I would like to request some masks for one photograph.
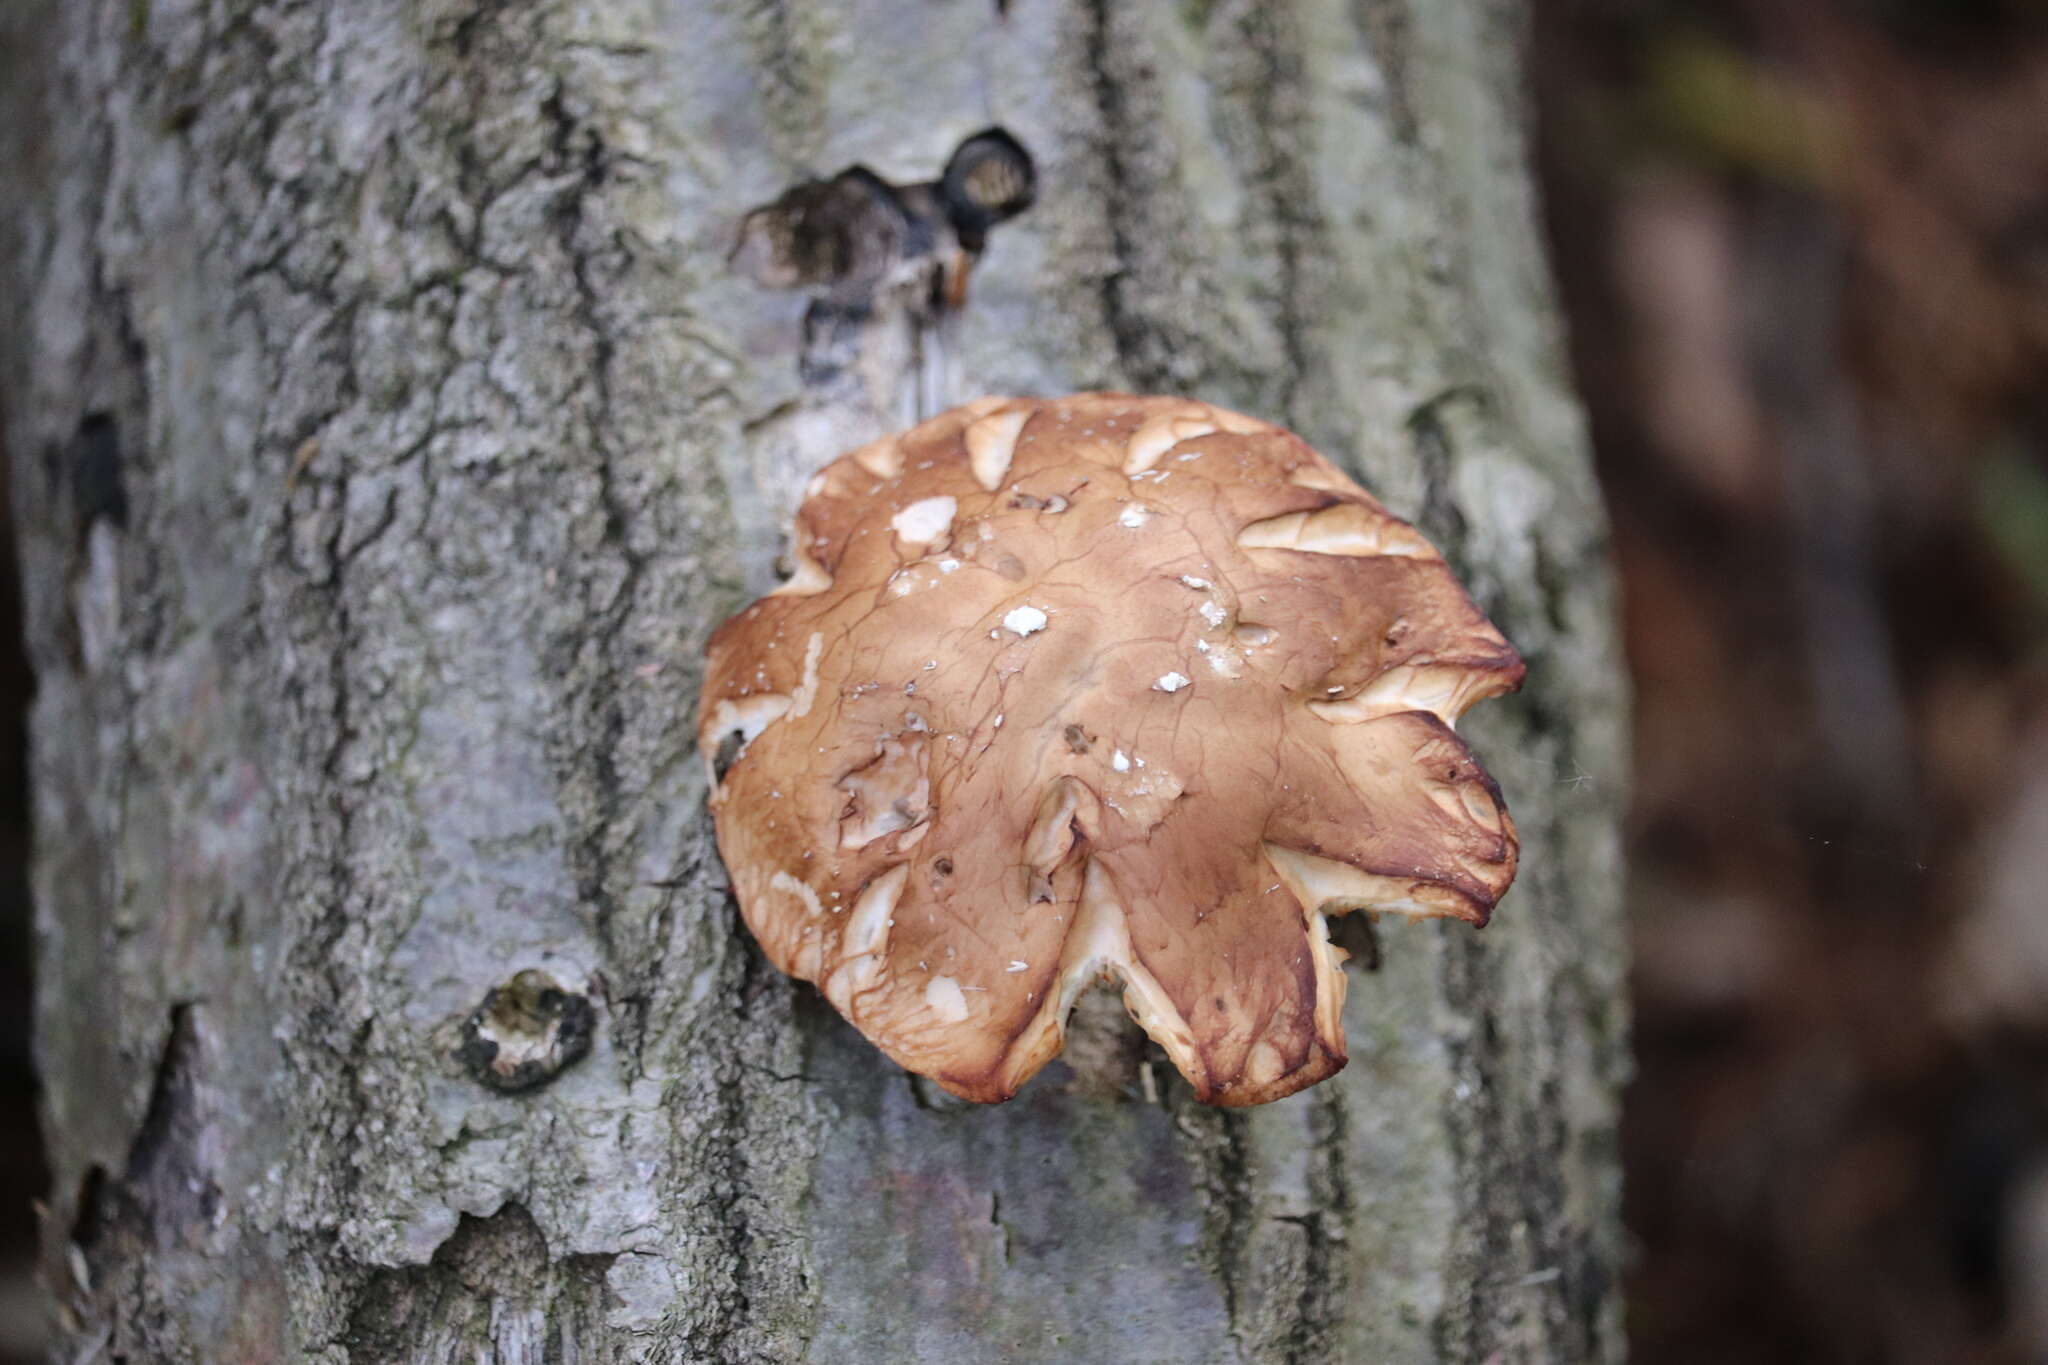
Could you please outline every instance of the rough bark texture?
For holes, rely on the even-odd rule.
[[[32,0],[9,6],[0,61],[9,332],[3,394],[34,656],[40,1045],[55,1166],[46,1258],[68,1348],[145,1361],[1596,1360],[1618,1358],[1616,1101],[1625,1066],[1615,812],[1622,707],[1598,506],[1559,362],[1521,143],[1521,14],[1504,0],[1185,4],[478,0]],[[1475,715],[1468,733],[1507,791],[1525,840],[1521,880],[1490,928],[1385,925],[1381,966],[1352,989],[1350,1069],[1312,1092],[1254,1112],[1205,1110],[1162,1073],[1156,1101],[1052,1074],[1000,1109],[939,1104],[759,960],[725,899],[688,724],[707,630],[772,578],[781,521],[808,466],[901,415],[888,375],[857,393],[799,383],[800,304],[730,277],[723,261],[739,213],[799,178],[862,161],[895,180],[928,177],[964,133],[1003,122],[1039,158],[1040,205],[997,233],[965,315],[922,341],[946,351],[938,397],[1112,387],[1184,392],[1289,423],[1431,532],[1532,666],[1527,692]],[[487,1089],[463,1062],[464,1026],[488,991],[539,968],[594,1008],[591,1054],[533,1089]]]

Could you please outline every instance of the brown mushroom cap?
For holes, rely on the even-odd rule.
[[[982,399],[840,458],[815,477],[797,520],[795,577],[714,635],[699,725],[721,849],[746,920],[778,968],[809,981],[891,1058],[973,1101],[1003,1101],[1059,1051],[1073,999],[1098,978],[1120,980],[1128,1007],[1207,1102],[1238,1105],[1278,1099],[1344,1065],[1342,950],[1329,943],[1324,916],[1360,909],[1484,922],[1515,873],[1517,837],[1498,790],[1450,725],[1471,702],[1517,688],[1524,668],[1427,541],[1283,428],[1191,401],[1096,393],[1059,400]]]

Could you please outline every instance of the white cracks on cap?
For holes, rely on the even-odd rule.
[[[1266,841],[1263,851],[1274,870],[1303,909],[1325,915],[1361,910],[1399,914],[1413,918],[1464,917],[1465,900],[1453,890],[1428,881],[1369,872],[1346,863]]]
[[[1125,476],[1135,476],[1150,470],[1168,451],[1185,441],[1216,433],[1218,429],[1206,408],[1191,404],[1185,411],[1153,417],[1141,424],[1127,443],[1122,469]]]
[[[1097,820],[1096,797],[1079,779],[1067,774],[1052,781],[1041,798],[1031,828],[1027,831],[1022,848],[1025,876],[1024,897],[1028,904],[1042,904],[1055,899],[1050,877],[1074,850],[1078,834]]]
[[[747,745],[772,723],[787,713],[792,705],[792,697],[782,694],[762,694],[743,698],[721,700],[713,710],[709,733],[720,738],[736,733],[741,737],[738,752],[744,754]]]
[[[1090,858],[1084,866],[1073,924],[1062,946],[1055,984],[1011,1045],[1002,1068],[1002,1085],[1012,1090],[1064,1047],[1067,1021],[1081,993],[1101,982],[1121,986],[1124,1006],[1145,1031],[1166,1051],[1172,1063],[1192,1079],[1207,1075],[1190,1026],[1162,984],[1134,949],[1122,897],[1112,876],[1099,860]]]
[[[899,439],[893,435],[874,441],[852,452],[850,458],[864,470],[879,479],[894,479],[902,473],[904,458]]]
[[[1046,627],[1049,615],[1043,610],[1027,604],[1013,608],[1003,618],[1004,628],[1020,636],[1028,636]]]
[[[837,1008],[849,1012],[854,1008],[855,996],[877,985],[886,968],[886,951],[893,915],[908,879],[909,865],[905,863],[892,867],[869,882],[855,901],[841,940],[839,965],[821,982],[821,990]]]
[[[946,535],[950,530],[957,511],[957,500],[949,495],[939,495],[918,500],[901,509],[891,519],[891,527],[901,539],[910,544],[929,544]]]
[[[930,814],[928,767],[929,731],[914,728],[878,741],[876,758],[842,778],[836,787],[850,798],[840,821],[839,846],[843,849],[862,848],[876,840],[923,823]]]
[[[797,898],[805,907],[810,916],[822,916],[824,912],[822,902],[816,891],[806,883],[795,877],[785,870],[778,869],[770,876],[768,884],[771,890],[781,891]]]
[[[791,576],[769,593],[769,597],[802,597],[818,595],[830,588],[834,581],[832,575],[812,557],[798,530],[791,528],[789,556],[792,564]]]
[[[1346,501],[1314,511],[1294,512],[1248,524],[1238,532],[1237,545],[1246,549],[1276,549],[1354,557],[1395,556],[1429,560],[1441,558],[1435,549],[1412,527],[1392,519],[1362,503]]]
[[[801,682],[793,694],[787,714],[794,718],[801,718],[807,715],[815,701],[818,690],[818,669],[823,646],[823,635],[819,632],[812,632],[808,638]]]
[[[808,713],[814,702],[818,683],[817,671],[823,643],[822,634],[813,631],[808,641],[802,679],[794,694],[769,693],[721,699],[711,710],[709,724],[700,731],[700,754],[706,765],[715,804],[722,799],[722,769],[737,761],[752,742],[772,724],[788,715],[800,718]],[[720,754],[729,737],[736,734],[740,741],[731,754]]]
[[[1008,396],[996,395],[986,395],[969,400],[954,411],[971,419],[981,418],[1009,406],[1014,400]],[[950,414],[942,414],[929,420],[926,425],[936,424],[946,420]]]
[[[935,975],[928,980],[924,992],[924,1002],[944,1023],[963,1023],[970,1015],[965,995],[958,981],[947,975]]]
[[[1343,1038],[1342,1013],[1348,985],[1342,966],[1351,954],[1330,941],[1328,917],[1317,908],[1307,907],[1304,911],[1309,943],[1310,963],[1315,976],[1313,1017],[1317,1034],[1327,1042],[1334,1042]]]
[[[1022,428],[1032,414],[1028,408],[994,413],[971,422],[962,435],[968,453],[970,469],[977,483],[986,491],[992,492],[999,488],[1008,473]]]
[[[1191,685],[1191,679],[1177,671],[1170,671],[1157,679],[1153,684],[1153,690],[1169,693],[1174,693]]]
[[[1349,955],[1329,941],[1328,916],[1360,911],[1400,914],[1409,918],[1467,917],[1468,905],[1455,891],[1431,882],[1372,873],[1343,862],[1268,842],[1263,845],[1267,860],[1304,913],[1312,969],[1316,977],[1315,1012],[1317,1031],[1325,1038],[1341,1038],[1341,1012],[1347,984],[1341,965]]]
[[[1307,702],[1307,709],[1324,720],[1340,724],[1359,723],[1399,712],[1427,711],[1451,726],[1474,703],[1500,691],[1499,675],[1460,664],[1410,664],[1387,669],[1351,696]]]
[[[1210,404],[1204,405],[1208,417],[1220,430],[1236,435],[1249,435],[1270,432],[1277,430],[1272,423],[1225,408]]]
[[[1205,1073],[1189,1024],[1156,978],[1134,952],[1125,908],[1116,882],[1098,859],[1090,859],[1085,867],[1075,924],[1062,956],[1059,988],[1048,1006],[1054,1027],[1063,1034],[1067,1017],[1081,992],[1100,979],[1122,982],[1125,1005],[1146,1033],[1160,1045],[1183,1073],[1192,1078]]]

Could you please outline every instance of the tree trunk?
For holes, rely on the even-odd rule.
[[[1523,153],[1522,14],[1509,0],[1185,3],[692,0],[17,0],[0,24],[8,331],[4,400],[33,658],[40,1049],[54,1167],[45,1256],[66,1358],[167,1361],[1593,1361],[1619,1358],[1616,1096],[1626,1069],[1616,818],[1623,704],[1596,494],[1565,385]],[[781,523],[810,468],[861,433],[969,394],[1109,388],[1186,393],[1288,423],[1431,533],[1532,666],[1526,692],[1475,712],[1468,730],[1522,826],[1522,877],[1491,926],[1383,924],[1380,965],[1351,991],[1352,1065],[1333,1082],[1254,1112],[1202,1108],[1172,1077],[1119,1094],[1059,1064],[1007,1107],[941,1103],[758,957],[723,890],[690,723],[706,633],[772,579]],[[863,162],[894,182],[930,178],[964,134],[1003,124],[1037,157],[1039,204],[995,233],[963,314],[925,328],[879,308],[859,331],[867,368],[852,391],[799,364],[804,306],[727,268],[738,215],[799,179]],[[471,1043],[486,994],[534,968],[595,1025],[589,1056],[514,1093],[480,1083]]]

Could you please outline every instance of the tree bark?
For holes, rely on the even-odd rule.
[[[167,1361],[1589,1361],[1619,1359],[1617,1095],[1626,1067],[1617,830],[1623,706],[1599,507],[1561,365],[1523,150],[1522,13],[1507,0],[1233,3],[569,0],[22,0],[4,18],[6,422],[33,656],[39,1045],[55,1179],[44,1230],[64,1358]],[[1522,876],[1491,927],[1382,924],[1380,965],[1352,988],[1349,1070],[1299,1097],[1245,1113],[1199,1107],[1173,1077],[1116,1094],[1059,1065],[1003,1108],[940,1103],[759,958],[726,898],[689,726],[705,635],[773,577],[781,522],[814,464],[934,398],[1112,388],[1181,392],[1286,422],[1430,532],[1532,666],[1523,695],[1479,708],[1467,729],[1523,830]],[[965,311],[922,338],[945,362],[920,388],[874,318],[865,390],[805,386],[800,301],[735,278],[725,263],[739,214],[798,180],[863,162],[891,180],[929,179],[962,136],[999,121],[1038,158],[1039,204],[995,234]],[[532,968],[590,1007],[590,1055],[518,1093],[481,1085],[461,1045],[485,995]]]

